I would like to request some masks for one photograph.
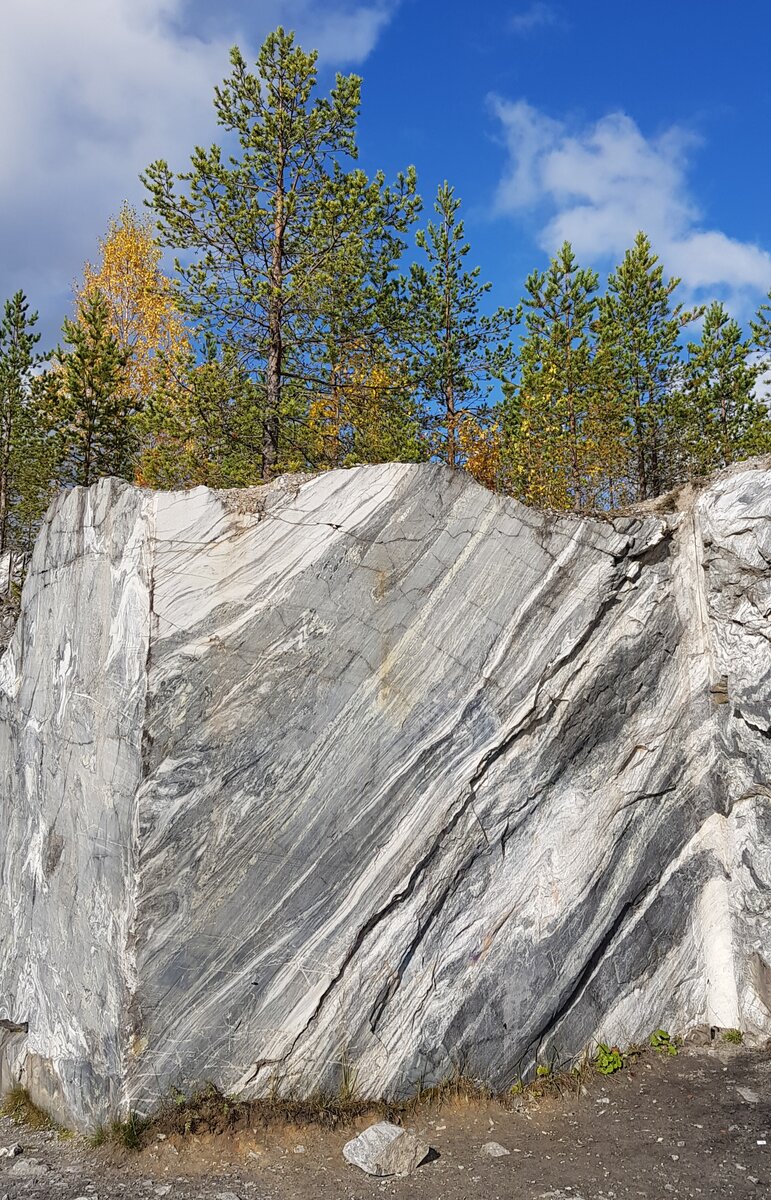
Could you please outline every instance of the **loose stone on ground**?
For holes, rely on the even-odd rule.
[[[429,1154],[430,1147],[418,1139],[413,1132],[388,1122],[380,1122],[371,1126],[344,1146],[343,1155],[348,1162],[371,1175],[380,1176],[405,1176],[411,1174]]]

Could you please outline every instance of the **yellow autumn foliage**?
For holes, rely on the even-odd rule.
[[[502,441],[500,427],[496,422],[484,423],[472,415],[465,415],[459,422],[456,428],[459,457],[467,472],[485,486],[493,490],[498,489],[500,481]]]
[[[391,461],[413,461],[426,457],[427,450],[420,438],[417,416],[406,394],[398,363],[373,359],[360,347],[354,347],[331,373],[331,385],[327,391],[310,402],[307,416],[305,453],[309,461],[318,468]]]
[[[86,262],[82,284],[78,287],[76,300],[78,309],[86,295],[96,288],[104,294],[110,307],[112,329],[120,344],[130,355],[127,385],[140,406],[154,390],[162,360],[182,358],[189,345],[182,317],[174,303],[171,280],[161,270],[161,250],[154,237],[149,221],[141,220],[134,209],[127,203],[122,206],[119,216],[111,221],[107,236],[99,242],[100,260],[97,266]]]

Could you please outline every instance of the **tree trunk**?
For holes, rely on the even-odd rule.
[[[0,555],[5,552],[7,536],[8,510],[8,500],[7,465],[4,461],[0,470]]]
[[[572,355],[572,328],[568,324],[567,331],[566,360],[566,368],[568,399],[568,416],[570,447],[570,454],[573,500],[573,510],[577,512],[581,510],[582,500],[582,482],[579,464],[578,447],[578,424],[576,412],[575,382],[572,375],[573,360]]]
[[[455,471],[457,463],[457,438],[455,397],[453,383],[453,371],[451,355],[452,337],[452,303],[449,252],[449,230],[445,220],[445,234],[446,244],[444,265],[445,275],[444,318],[444,395],[446,410],[447,442],[447,458],[450,469]]]
[[[94,424],[93,413],[89,413],[87,417],[85,432],[85,442],[83,463],[82,470],[82,486],[89,487],[92,481],[91,477],[93,453],[94,431]]]
[[[447,455],[449,468],[454,471],[457,464],[457,439],[456,416],[454,390],[451,379],[446,379],[445,384],[445,396],[447,432]]]
[[[7,540],[8,514],[9,504],[9,492],[8,479],[11,453],[12,421],[10,410],[11,399],[10,395],[5,399],[9,407],[7,424],[3,432],[3,440],[2,461],[0,465],[0,555],[5,552]]]
[[[648,485],[646,459],[645,453],[646,449],[645,442],[645,416],[639,390],[636,389],[634,403],[634,417],[637,464],[636,468],[638,492],[638,500],[647,499],[647,491]]]
[[[266,380],[266,405],[263,429],[262,478],[267,481],[273,476],[278,462],[283,365],[283,329],[282,324],[285,221],[285,208],[286,194],[285,185],[286,149],[280,139],[278,149],[273,234],[269,279],[270,287],[268,314],[268,346]]]
[[[270,301],[269,320],[269,340],[266,379],[266,407],[263,428],[262,467],[262,478],[268,481],[273,475],[278,458],[283,349],[282,344],[282,333],[279,304],[272,296]]]

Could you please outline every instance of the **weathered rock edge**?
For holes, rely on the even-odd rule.
[[[532,1067],[537,1057],[570,1056],[594,1038],[628,1045],[661,1024],[673,1031],[698,1021],[771,1034],[771,624],[771,471],[752,464],[718,479],[679,514],[584,520],[531,511],[441,467],[390,464],[293,479],[244,493],[150,493],[110,479],[60,497],[52,506],[34,551],[20,618],[0,668],[0,1089],[19,1078],[58,1119],[85,1129],[206,1079],[243,1097],[355,1086],[363,1096],[401,1096],[460,1070],[501,1089]]]

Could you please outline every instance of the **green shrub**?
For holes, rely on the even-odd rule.
[[[677,1055],[678,1051],[676,1040],[672,1038],[668,1032],[662,1029],[659,1029],[650,1035],[649,1041],[654,1050],[661,1053],[665,1053],[672,1056]]]
[[[609,1075],[624,1068],[625,1063],[625,1057],[616,1046],[609,1047],[607,1044],[599,1043],[595,1063],[597,1071],[601,1074],[605,1075]]]

